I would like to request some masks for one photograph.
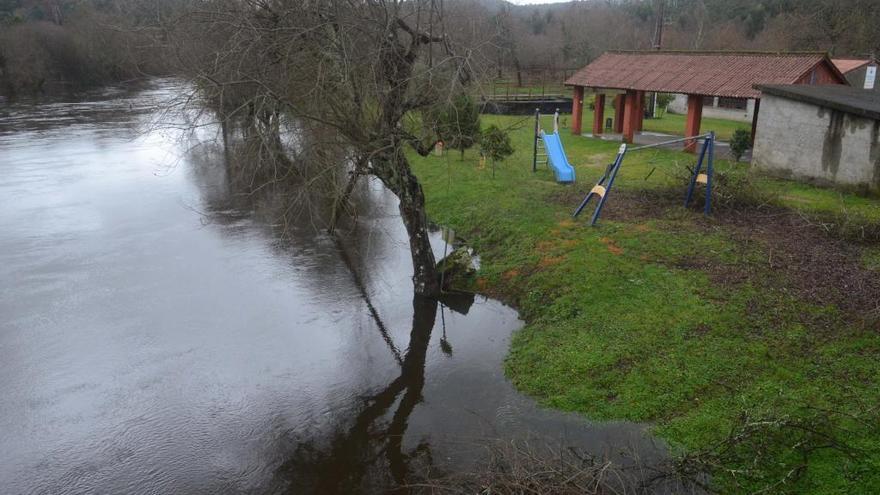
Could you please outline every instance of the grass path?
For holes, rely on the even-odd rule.
[[[505,371],[516,386],[551,407],[582,413],[596,420],[623,419],[654,422],[656,432],[687,456],[685,465],[712,472],[714,485],[723,492],[744,493],[770,486],[769,493],[880,493],[880,335],[876,313],[853,311],[838,291],[859,290],[821,282],[825,272],[815,272],[819,285],[811,289],[809,275],[815,263],[797,263],[804,245],[819,246],[857,279],[871,281],[880,258],[876,245],[829,240],[820,232],[803,238],[799,225],[780,223],[778,213],[745,213],[730,209],[710,219],[681,207],[687,165],[694,159],[690,154],[659,150],[627,157],[599,227],[590,228],[569,214],[614,154],[617,144],[563,134],[567,153],[578,170],[576,186],[557,185],[547,169],[531,172],[531,122],[513,117],[484,116],[484,123],[511,127],[516,153],[498,166],[494,180],[490,168],[479,169],[473,151],[461,162],[456,154],[412,159],[425,188],[431,219],[457,229],[482,256],[475,288],[516,305],[528,325],[515,335]],[[810,218],[841,219],[869,230],[880,223],[880,200],[751,175],[744,166],[718,161],[719,193],[734,195],[742,188],[777,209],[794,207]]]

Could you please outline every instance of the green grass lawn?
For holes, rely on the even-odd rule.
[[[517,153],[498,165],[494,179],[490,167],[479,169],[473,150],[460,162],[458,154],[411,158],[427,194],[428,212],[434,221],[455,228],[482,256],[475,288],[514,304],[528,324],[514,336],[505,371],[516,386],[551,407],[581,413],[595,420],[621,419],[648,422],[692,466],[711,472],[714,487],[725,493],[745,493],[764,488],[770,493],[880,493],[880,336],[874,323],[857,323],[835,305],[804,301],[784,271],[768,272],[774,252],[761,238],[743,240],[742,231],[679,205],[692,155],[662,150],[628,155],[608,200],[609,215],[594,229],[569,214],[613,156],[619,144],[574,136],[561,130],[569,159],[576,166],[578,182],[574,187],[556,184],[547,168],[531,173],[531,119],[484,115],[483,122],[509,128]],[[824,218],[858,217],[861,223],[880,222],[880,200],[754,175],[746,165],[717,161],[717,172],[733,183],[746,184],[767,203]],[[615,199],[656,193],[660,199],[670,190],[677,196],[640,215],[614,208]],[[880,265],[880,249],[865,245],[862,264],[869,269]],[[668,115],[661,121],[674,123],[679,116]]]

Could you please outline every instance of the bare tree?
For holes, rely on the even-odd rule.
[[[355,183],[363,176],[375,176],[398,197],[400,214],[409,236],[416,294],[433,296],[440,292],[434,256],[429,243],[423,190],[407,159],[408,148],[426,156],[437,140],[423,120],[431,108],[449,103],[471,80],[470,51],[456,46],[446,32],[441,0],[356,0],[214,0],[198,4],[166,26],[165,37],[171,41],[182,71],[194,82],[200,96],[226,124],[239,130],[237,134],[258,151],[254,169],[270,169],[269,178],[303,173],[302,164],[290,159],[281,134],[293,128],[294,141],[302,141],[304,128],[324,128],[325,146],[342,149],[349,158],[348,179],[333,192],[335,213],[343,210]]]

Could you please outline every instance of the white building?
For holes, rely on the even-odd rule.
[[[745,122],[752,122],[754,111],[755,99],[714,97],[706,96],[703,101],[703,110],[702,115],[705,117],[720,118]],[[687,114],[687,95],[681,94],[676,94],[674,100],[668,105],[668,111],[677,114]]]

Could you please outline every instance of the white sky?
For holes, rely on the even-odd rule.
[[[571,0],[507,0],[514,4],[520,5],[531,4],[539,4],[558,3],[567,2]]]

